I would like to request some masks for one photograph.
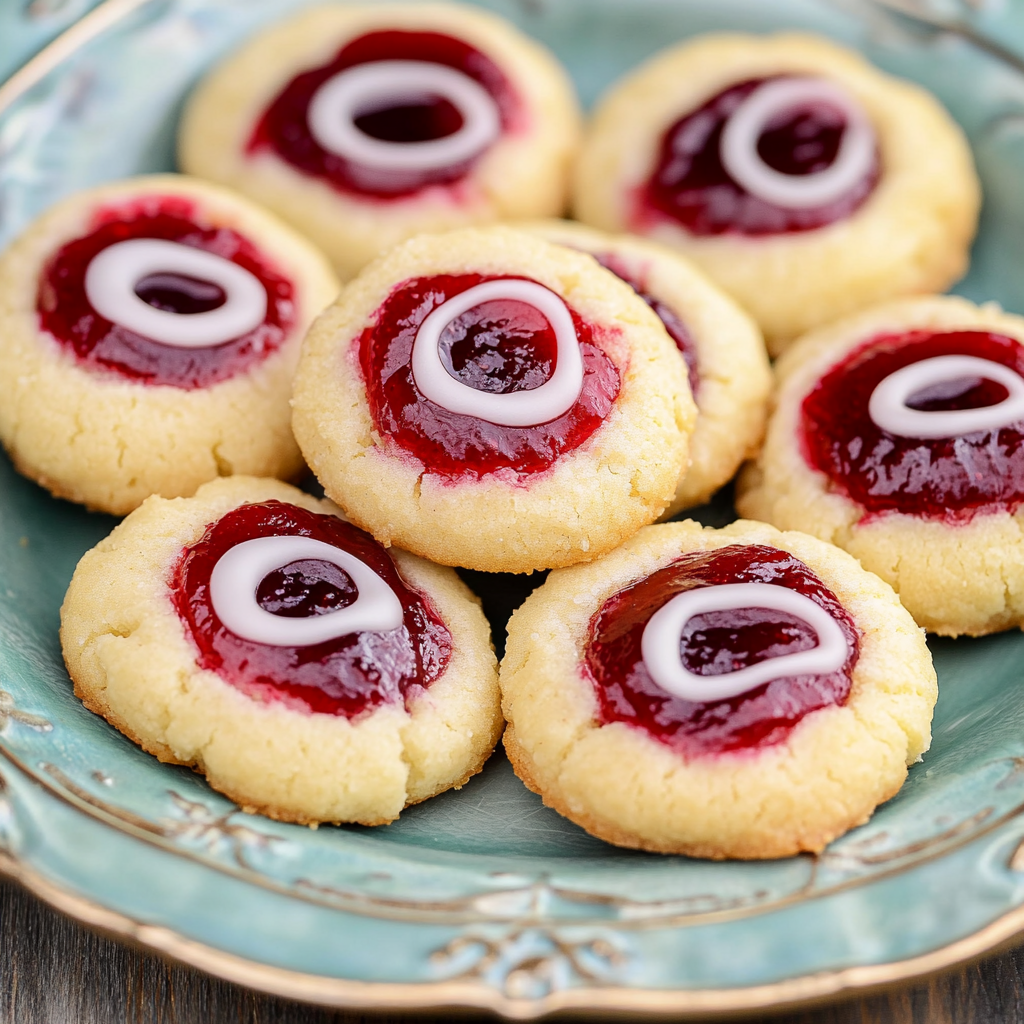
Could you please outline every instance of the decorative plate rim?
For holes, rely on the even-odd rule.
[[[279,997],[330,1007],[381,1010],[425,1010],[455,1007],[493,1011],[508,1019],[527,1020],[558,1012],[602,1011],[614,1013],[675,1014],[689,1020],[702,1015],[751,1014],[759,1010],[803,1007],[845,994],[866,994],[957,967],[1010,945],[1024,933],[1024,904],[1015,907],[973,933],[926,953],[900,960],[822,971],[765,984],[727,988],[661,989],[603,985],[551,992],[539,998],[512,998],[492,988],[455,979],[432,982],[373,982],[311,974],[263,963],[216,948],[163,925],[146,924],[58,884],[9,851],[0,849],[0,877],[8,878],[57,911],[94,930],[199,969],[221,979]],[[104,0],[62,32],[0,85],[0,114],[77,50],[151,0]],[[1024,72],[1024,59],[959,22],[927,17],[897,0],[873,0],[879,7],[955,35]]]
[[[864,994],[962,965],[1011,943],[1024,929],[1024,906],[1017,907],[971,935],[929,953],[884,964],[854,966],[760,985],[722,989],[645,989],[606,985],[554,992],[539,998],[513,999],[487,987],[458,981],[418,982],[369,982],[310,974],[261,963],[217,949],[164,926],[146,924],[61,887],[5,851],[0,851],[0,876],[12,879],[52,908],[104,934],[126,940],[227,981],[277,996],[330,1007],[383,1010],[424,1010],[452,1007],[489,1010],[513,1020],[531,1020],[557,1012],[592,1011],[682,1015],[685,1020],[708,1014],[750,1014],[763,1009],[781,1009],[805,1006],[854,992]]]

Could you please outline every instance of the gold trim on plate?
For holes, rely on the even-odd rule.
[[[0,113],[36,84],[63,61],[86,43],[123,18],[146,4],[151,0],[105,0],[48,44],[0,86]]]
[[[546,927],[582,925],[585,921],[577,917],[497,912],[496,901],[529,894],[540,886],[547,893],[577,904],[603,904],[623,910],[622,916],[590,921],[621,932],[695,926],[769,914],[809,900],[821,899],[893,877],[947,855],[986,836],[1024,813],[1023,802],[996,816],[990,805],[928,838],[899,848],[870,853],[870,847],[887,836],[880,832],[844,850],[827,849],[819,855],[803,855],[809,861],[808,879],[796,888],[768,900],[763,892],[729,902],[710,894],[650,903],[550,885],[540,878],[515,889],[483,890],[447,900],[413,900],[372,895],[363,891],[339,889],[299,877],[289,884],[268,877],[246,861],[243,836],[264,848],[282,839],[228,821],[240,812],[237,808],[220,816],[170,790],[166,791],[184,819],[155,822],[93,796],[50,762],[39,762],[40,775],[0,742],[0,757],[55,799],[107,826],[180,858],[279,895],[347,913],[403,922],[458,925],[500,923]],[[893,864],[878,871],[816,888],[820,866],[830,863]],[[180,837],[225,840],[232,849],[234,865],[204,857],[171,841]],[[1009,760],[1012,768],[996,789],[1020,774],[1020,758],[999,758],[991,764]],[[1024,864],[1024,853],[1009,866],[1019,863]]]
[[[514,1020],[529,1020],[558,1011],[599,1011],[607,1013],[671,1014],[683,1019],[715,1014],[733,1014],[791,1007],[916,979],[979,957],[1016,938],[1024,929],[1024,907],[1018,907],[974,934],[928,954],[888,964],[858,966],[764,985],[729,989],[679,990],[650,990],[609,986],[558,991],[534,1000],[509,997],[487,984],[458,980],[429,983],[395,983],[365,982],[306,974],[251,961],[199,943],[165,927],[145,924],[67,891],[1,850],[0,875],[7,875],[54,908],[91,927],[118,938],[126,939],[222,979],[281,997],[328,1006],[380,1010],[433,1009],[444,1007],[463,1007],[490,1010]]]

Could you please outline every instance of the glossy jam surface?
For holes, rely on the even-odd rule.
[[[170,583],[172,600],[198,651],[198,664],[258,701],[282,703],[296,709],[353,718],[385,703],[399,703],[440,676],[451,658],[451,635],[425,597],[406,586],[389,555],[371,537],[342,520],[276,501],[237,507],[209,527],[201,538],[182,552]],[[223,627],[210,602],[210,576],[219,558],[234,545],[253,538],[284,535],[310,537],[349,551],[373,569],[396,592],[405,613],[402,627],[385,633],[361,632],[307,647],[275,647],[243,639]],[[326,562],[312,559],[292,563],[267,575],[257,589],[257,602],[272,614],[297,617],[320,614],[350,605],[358,595],[349,574]]]
[[[229,228],[212,226],[190,200],[172,196],[147,196],[96,210],[89,233],[62,246],[43,269],[36,301],[40,327],[87,368],[112,372],[136,382],[188,389],[207,387],[245,371],[277,350],[295,324],[294,287],[251,242]],[[162,344],[102,317],[91,307],[83,284],[90,260],[110,245],[130,239],[163,239],[199,248],[230,260],[254,274],[267,291],[268,303],[264,322],[257,328],[224,344],[203,348],[183,348]],[[222,289],[214,283],[174,273],[154,273],[136,283],[136,294],[155,308],[187,315],[216,309],[226,301]]]
[[[226,294],[220,286],[211,281],[204,281],[191,276],[172,272],[150,274],[139,280],[134,289],[136,295],[149,305],[157,309],[181,315],[190,315],[211,311],[221,307],[226,302]]]
[[[652,219],[669,218],[692,234],[703,236],[730,233],[757,236],[812,230],[848,217],[858,209],[875,187],[880,174],[877,158],[873,172],[841,199],[818,208],[785,209],[749,193],[729,175],[720,158],[720,139],[727,120],[743,100],[767,79],[753,79],[731,86],[673,124],[663,136],[653,173],[641,192],[638,219],[642,224]],[[836,157],[846,123],[842,113],[830,105],[824,103],[798,107],[790,117],[761,134],[757,152],[768,166],[787,175],[804,175],[826,169]]]
[[[867,342],[821,378],[802,404],[801,429],[803,452],[808,464],[826,474],[834,487],[872,513],[897,512],[938,519],[960,519],[986,507],[1017,508],[1024,499],[1024,423],[952,438],[925,439],[896,436],[878,427],[868,415],[868,401],[876,386],[892,372],[921,360],[943,355],[970,355],[1000,363],[1024,376],[1024,346],[1009,337],[981,331],[923,331],[879,336]],[[1007,396],[1006,388],[995,382],[973,378],[938,386],[910,397],[908,406],[927,411],[973,408],[995,404]]]
[[[305,559],[293,562],[270,573],[261,581],[256,593],[257,602],[265,611],[285,617],[304,618],[324,614],[347,607],[358,598],[358,589],[348,573],[332,563],[319,559]]]
[[[825,707],[844,704],[851,689],[851,675],[859,653],[859,632],[837,598],[806,565],[785,551],[761,545],[732,545],[712,552],[689,553],[606,600],[592,619],[583,668],[595,687],[601,723],[622,722],[636,726],[689,758],[763,747],[783,742],[806,715]],[[844,668],[828,674],[774,679],[732,699],[706,703],[691,702],[667,693],[654,682],[641,658],[642,632],[653,614],[679,593],[701,587],[748,582],[779,584],[808,597],[832,614],[845,635],[850,653]],[[738,670],[769,658],[798,653],[817,645],[812,627],[787,613],[762,609],[742,609],[694,616],[684,627],[680,644],[684,665],[694,674],[712,676]]]
[[[584,375],[582,391],[574,406],[554,421],[530,427],[502,426],[448,410],[423,397],[415,383],[410,363],[417,329],[431,311],[454,296],[491,278],[472,274],[411,279],[397,286],[379,309],[375,324],[365,330],[357,343],[373,424],[378,432],[421,461],[428,471],[451,478],[510,470],[524,475],[548,469],[558,457],[582,445],[604,421],[619,391],[619,371],[595,340],[596,330],[571,311],[583,355]],[[557,347],[553,330],[541,313],[524,302],[504,300],[484,302],[457,318],[442,332],[439,348],[442,362],[454,378],[477,390],[496,394],[531,390],[546,382],[554,371]]]
[[[450,136],[463,126],[463,118],[457,107],[443,97],[426,97],[416,102],[410,102],[357,116],[354,120],[355,126],[371,138],[396,143],[412,143],[436,140]]]
[[[268,149],[303,173],[322,180],[341,192],[379,199],[407,196],[431,185],[449,185],[462,179],[472,167],[473,160],[429,170],[410,170],[399,173],[364,166],[324,149],[310,133],[306,113],[316,92],[328,79],[349,68],[374,61],[393,60],[427,61],[455,69],[482,85],[496,101],[504,132],[513,129],[520,116],[520,102],[502,71],[484,54],[463,41],[441,33],[390,30],[369,33],[348,43],[329,63],[299,74],[282,89],[260,118],[247,146],[250,154]],[[373,138],[393,142],[420,142],[446,137],[462,127],[462,116],[454,105],[440,96],[415,96],[398,106],[373,111],[355,118],[355,125]]]
[[[647,303],[659,318],[680,352],[686,364],[691,392],[696,399],[699,388],[700,378],[695,344],[685,324],[676,312],[669,306],[649,293],[646,282],[629,269],[624,261],[609,253],[598,253],[593,255],[600,264],[632,287],[643,300]]]

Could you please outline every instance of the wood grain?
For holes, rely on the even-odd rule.
[[[436,1024],[454,1019],[452,1015],[413,1016],[327,1010],[261,995],[94,934],[57,913],[11,883],[0,880],[0,1024],[294,1024],[397,1024],[401,1022]],[[890,992],[800,1012],[769,1016],[773,1024],[1024,1024],[1024,946],[958,971]],[[458,1022],[494,1022],[493,1016],[458,1015]]]

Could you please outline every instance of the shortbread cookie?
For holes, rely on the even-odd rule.
[[[742,478],[738,506],[743,514],[771,522],[783,529],[799,529],[841,545],[894,587],[919,624],[936,633],[977,635],[1024,624],[1024,319],[954,297],[931,297],[886,304],[801,338],[778,364],[779,391],[762,456]]]
[[[733,477],[743,460],[756,455],[763,433],[772,378],[763,339],[753,319],[687,260],[666,247],[632,236],[611,235],[567,221],[529,222],[528,228],[551,241],[590,253],[607,269],[633,287],[659,317],[686,363],[690,387],[699,412],[690,447],[690,466],[678,484],[676,496],[665,513],[666,517],[704,502]]]
[[[329,6],[306,11],[253,37],[201,84],[186,109],[181,128],[179,154],[184,170],[237,188],[280,214],[325,249],[343,278],[351,277],[374,256],[413,234],[503,219],[559,215],[565,208],[569,168],[580,137],[580,115],[571,82],[553,56],[502,19],[482,10],[446,4],[375,4]]]
[[[512,617],[500,677],[507,728],[504,742],[517,774],[553,808],[602,839],[622,846],[708,858],[772,858],[820,850],[896,793],[928,744],[937,683],[924,637],[889,587],[843,551],[806,535],[742,520],[718,531],[687,521],[649,527],[602,560],[552,573]]]
[[[277,481],[237,477],[204,485],[192,499],[150,499],[80,561],[63,605],[61,639],[68,669],[83,703],[162,761],[193,766],[244,809],[285,821],[383,823],[396,818],[403,807],[458,786],[480,770],[502,728],[491,636],[478,602],[453,572],[399,551],[388,552],[337,514],[336,508]]]
[[[594,558],[658,517],[674,497],[696,415],[683,362],[657,317],[631,288],[583,254],[506,227],[490,227],[411,239],[368,267],[315,323],[307,337],[295,385],[293,426],[304,455],[331,498],[383,544],[394,543],[439,563],[489,571],[525,572]]]
[[[941,291],[965,272],[981,194],[964,134],[933,96],[915,85],[885,75],[856,54],[823,38],[792,33],[765,37],[725,34],[698,38],[665,51],[615,85],[598,106],[577,166],[574,203],[578,218],[608,231],[630,231],[660,240],[689,256],[758,319],[774,356],[799,333],[883,300],[913,293]]]
[[[154,492],[169,497],[191,494],[204,481],[238,472],[290,478],[301,470],[302,461],[290,430],[289,392],[301,340],[311,320],[336,296],[339,285],[324,257],[288,227],[235,194],[188,178],[166,175],[128,180],[79,193],[57,204],[35,222],[0,258],[0,436],[18,468],[57,495],[115,514],[127,513]]]

